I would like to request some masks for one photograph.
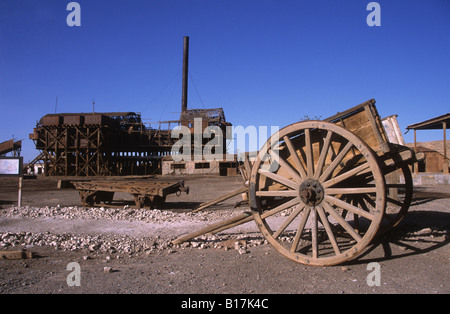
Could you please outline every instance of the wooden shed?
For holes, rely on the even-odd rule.
[[[406,128],[409,130],[411,129],[414,130],[414,149],[417,154],[418,150],[417,141],[417,137],[416,130],[430,130],[443,129],[443,142],[442,140],[443,152],[442,159],[437,156],[436,154],[432,154],[437,158],[430,159],[429,163],[431,168],[431,164],[433,162],[442,162],[442,166],[436,165],[432,167],[438,169],[443,169],[438,172],[449,173],[449,162],[447,150],[446,130],[450,125],[450,113],[449,113],[421,122],[410,125]],[[420,170],[416,166],[415,171]],[[436,159],[435,161],[432,159]]]
[[[440,173],[444,172],[443,166],[445,162],[443,154],[435,150],[422,146],[416,146],[416,152],[424,154],[425,158],[417,163],[417,168],[418,172],[436,173]]]

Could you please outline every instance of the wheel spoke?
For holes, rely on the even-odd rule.
[[[371,206],[375,208],[376,206],[375,202],[368,196],[370,195],[365,194],[361,196],[363,197],[362,198],[368,202]]]
[[[322,223],[325,229],[329,239],[331,243],[336,254],[337,255],[341,254],[340,250],[335,237],[333,233],[330,225],[323,208],[322,206],[317,206],[316,209],[320,217]]]
[[[325,201],[332,203],[337,206],[343,209],[345,209],[353,213],[357,214],[370,220],[374,220],[374,215],[370,214],[371,213],[365,211],[346,202],[336,198],[329,195],[325,195]]]
[[[361,238],[359,234],[350,226],[346,220],[339,215],[331,205],[326,202],[323,202],[323,208],[345,229],[357,242],[361,242]]]
[[[312,149],[311,138],[310,129],[305,129],[305,141],[306,149],[307,169],[307,173],[308,177],[312,177],[314,174],[314,169],[313,154]]]
[[[385,198],[387,199],[387,202],[401,207],[402,205],[403,207],[403,203],[402,202],[389,197]]]
[[[330,131],[327,131],[327,133],[321,153],[319,159],[316,170],[314,174],[314,179],[316,179],[317,180],[322,173],[324,163],[328,154],[329,149],[331,141],[332,134],[334,134]]]
[[[367,187],[361,188],[363,187],[357,188],[326,188],[325,193],[329,195],[346,194],[359,194],[372,193],[376,193],[377,190],[376,187]]]
[[[296,197],[298,196],[298,192],[295,190],[274,190],[272,191],[258,191],[257,190],[256,195],[262,197],[266,196],[271,197]]]
[[[342,150],[336,157],[330,165],[324,172],[320,177],[319,180],[320,182],[324,182],[331,174],[339,164],[353,146],[353,142],[348,142],[344,148]]]
[[[304,210],[302,216],[298,229],[294,238],[294,240],[291,247],[291,252],[295,252],[295,250],[296,250],[305,226],[309,216],[311,209],[308,205]]]
[[[324,182],[323,184],[324,188],[332,186],[345,180],[351,177],[355,176],[360,172],[370,167],[369,163],[365,163],[344,173]]]
[[[261,218],[265,219],[266,218],[273,215],[278,213],[290,207],[294,206],[300,202],[301,202],[299,198],[295,198],[278,206],[275,208],[265,212],[261,215]]]
[[[281,233],[285,230],[300,213],[304,208],[306,206],[302,203],[300,203],[297,207],[289,216],[284,222],[277,230],[273,235],[274,238],[278,238]]]
[[[285,169],[292,177],[297,183],[299,183],[303,180],[302,179],[297,171],[296,171],[282,158],[278,154],[278,159],[277,161],[283,169]]]
[[[297,189],[299,186],[298,184],[286,178],[274,173],[260,169],[259,172],[261,174],[267,177],[284,185],[293,189]]]
[[[287,136],[286,136],[283,138],[293,159],[295,165],[302,179],[305,179],[307,176],[299,155],[297,153],[289,137]]]
[[[312,226],[311,235],[312,255],[313,258],[317,258],[318,256],[318,227],[317,212],[315,207],[314,206],[311,210],[311,214]]]
[[[386,183],[386,187],[387,189],[394,188],[404,188],[405,186],[405,184],[397,183],[398,184],[390,183]]]
[[[353,212],[354,228],[358,233],[360,229],[360,219],[358,214],[354,213]],[[354,197],[351,201],[353,206],[358,206],[359,203],[363,209],[365,209],[368,213],[369,211],[365,203],[363,204],[360,203],[359,199],[355,198]]]

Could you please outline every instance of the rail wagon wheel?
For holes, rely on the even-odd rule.
[[[357,136],[344,128],[332,123],[316,121],[306,121],[289,125],[273,135],[265,144],[259,153],[252,169],[249,192],[251,206],[254,218],[264,237],[283,255],[299,263],[318,266],[335,265],[350,259],[363,251],[376,234],[383,217],[386,204],[385,179],[379,167],[375,153]]]

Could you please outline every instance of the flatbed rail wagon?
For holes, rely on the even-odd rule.
[[[99,180],[77,181],[72,181],[73,186],[76,188],[80,195],[82,205],[87,206],[92,206],[96,204],[112,202],[115,192],[125,192],[130,194],[134,197],[135,205],[140,208],[147,206],[153,209],[156,205],[160,205],[164,203],[167,195],[174,194],[179,194],[183,192],[189,193],[189,188],[185,186],[184,181],[173,182],[161,181],[139,180],[120,180]]]

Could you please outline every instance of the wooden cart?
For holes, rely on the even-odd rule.
[[[409,165],[417,160],[412,150],[404,146],[390,143],[372,99],[348,110],[322,121],[303,121],[287,126],[270,137],[259,152],[251,168],[249,181],[248,194],[252,217],[245,213],[221,224],[216,224],[199,232],[176,239],[173,243],[179,243],[202,233],[209,232],[213,233],[254,219],[262,234],[278,252],[290,259],[303,264],[319,266],[336,265],[358,256],[376,236],[398,225],[406,213],[411,203],[413,188]]]
[[[412,197],[412,178],[408,165],[416,161],[413,151],[406,147],[390,143],[372,99],[362,104],[322,121],[304,121],[287,126],[275,134],[265,143],[252,168],[249,190],[250,203],[254,219],[265,238],[283,255],[299,263],[322,266],[339,264],[360,254],[376,235],[397,225],[402,220],[410,205]]]
[[[140,208],[148,205],[152,210],[157,205],[162,205],[165,201],[167,195],[174,194],[178,194],[182,192],[189,193],[189,188],[184,186],[184,181],[172,182],[153,181],[143,180],[93,180],[91,181],[75,181],[71,182],[79,192],[82,205],[87,206],[92,206],[103,202],[108,203],[112,202],[115,192],[126,192],[133,195],[136,206]]]

